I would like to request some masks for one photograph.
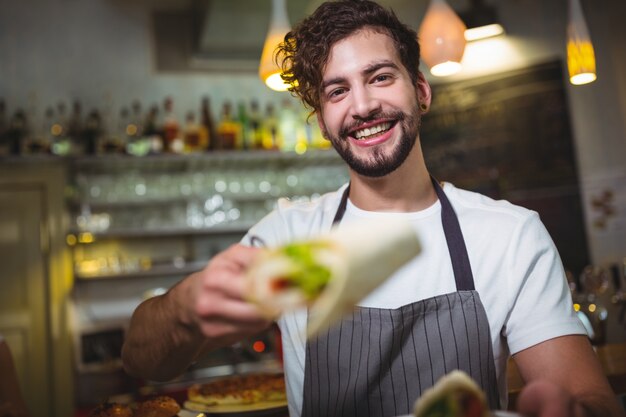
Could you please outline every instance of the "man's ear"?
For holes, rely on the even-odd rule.
[[[320,111],[316,111],[315,114],[317,121],[318,125],[320,128],[322,135],[326,140],[330,140],[327,131],[323,118],[321,115]]]
[[[423,113],[427,112],[431,105],[432,93],[431,88],[428,82],[425,78],[422,72],[418,72],[418,77],[416,87],[416,92],[418,100],[418,104]]]

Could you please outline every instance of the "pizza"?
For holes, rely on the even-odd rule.
[[[174,417],[178,415],[180,407],[176,400],[168,396],[157,396],[138,403],[132,406],[107,401],[98,405],[90,412],[89,417]]]
[[[188,398],[191,402],[207,406],[226,405],[241,405],[254,404],[266,402],[275,402],[286,401],[285,383],[283,374],[249,374],[247,375],[238,375],[222,378],[206,383],[192,385],[188,390]]]

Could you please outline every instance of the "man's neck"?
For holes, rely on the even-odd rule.
[[[350,170],[351,185],[349,198],[352,204],[363,210],[387,212],[413,212],[422,210],[431,206],[438,199],[423,159],[419,143],[417,143],[406,161],[395,171],[381,178],[364,177]]]

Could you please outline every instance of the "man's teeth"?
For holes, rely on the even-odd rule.
[[[356,139],[364,139],[377,134],[384,131],[388,130],[391,126],[391,122],[386,122],[375,126],[368,128],[357,130],[354,135]]]

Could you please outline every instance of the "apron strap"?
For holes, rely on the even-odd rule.
[[[452,206],[439,183],[431,176],[433,184],[441,205],[441,213],[442,223],[447,244],[450,255],[456,283],[457,291],[470,290],[475,289],[472,271],[466,247],[458,219]]]
[[[332,225],[334,226],[338,225],[341,221],[344,215],[346,210],[349,193],[350,188],[350,184],[349,183],[347,187],[344,191],[342,195],[341,200],[335,215],[333,221]]]
[[[458,291],[471,290],[475,290],[473,275],[466,247],[458,219],[452,206],[439,183],[431,176],[432,183],[439,199],[441,206],[441,219],[447,244],[451,259],[457,290]],[[333,225],[337,225],[342,219],[346,210],[350,187],[349,184],[342,194],[341,200],[333,220]]]

